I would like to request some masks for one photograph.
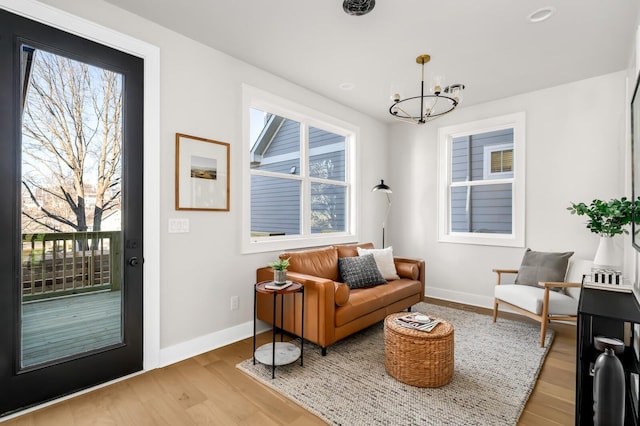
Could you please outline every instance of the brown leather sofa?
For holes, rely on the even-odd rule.
[[[291,259],[287,274],[287,279],[299,282],[304,285],[305,299],[304,338],[320,346],[324,356],[328,346],[356,332],[384,319],[387,315],[404,310],[423,300],[425,287],[425,264],[424,260],[394,257],[394,262],[400,279],[392,280],[386,284],[367,288],[350,289],[345,283],[339,283],[338,258],[358,256],[357,247],[373,249],[373,244],[340,245],[311,250],[281,253],[279,257]],[[284,295],[284,330],[297,336],[301,335],[301,322],[302,294],[299,293]],[[257,293],[257,318],[273,325],[273,296],[269,294]],[[264,267],[257,270],[257,282],[273,280],[273,270],[269,267]],[[280,326],[280,297],[277,297],[277,326]]]

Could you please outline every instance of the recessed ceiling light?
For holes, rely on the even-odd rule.
[[[551,6],[541,8],[533,12],[527,16],[527,20],[532,23],[537,23],[542,22],[550,18],[556,12],[556,8]]]
[[[355,84],[354,83],[346,82],[345,83],[341,83],[339,86],[340,89],[343,90],[347,91],[351,90],[355,88]]]

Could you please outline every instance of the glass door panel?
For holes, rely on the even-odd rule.
[[[20,368],[26,368],[68,359],[123,343],[122,256],[121,220],[122,214],[122,154],[123,78],[121,74],[26,45],[22,45],[21,58],[23,106],[22,115],[21,182],[21,222],[22,226],[21,287]]]

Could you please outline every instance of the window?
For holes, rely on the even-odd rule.
[[[246,157],[249,185],[244,203],[245,217],[244,252],[252,252],[312,246],[354,241],[354,194],[351,175],[353,171],[351,164],[356,131],[336,124],[335,120],[305,108],[263,93],[256,95],[256,90],[245,87],[245,104],[248,112]]]
[[[485,120],[447,127],[439,129],[439,241],[450,242],[523,247],[524,243],[524,133],[525,119],[524,112]]]
[[[513,143],[509,143],[505,144],[492,144],[484,145],[483,154],[484,165],[483,170],[483,175],[484,179],[490,179],[509,178],[513,177]],[[510,133],[512,138],[512,128]]]

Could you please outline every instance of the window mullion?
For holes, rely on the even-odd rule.
[[[300,122],[300,157],[301,165],[302,187],[301,220],[301,230],[303,235],[311,235],[311,192],[309,166],[309,127],[307,122]]]

